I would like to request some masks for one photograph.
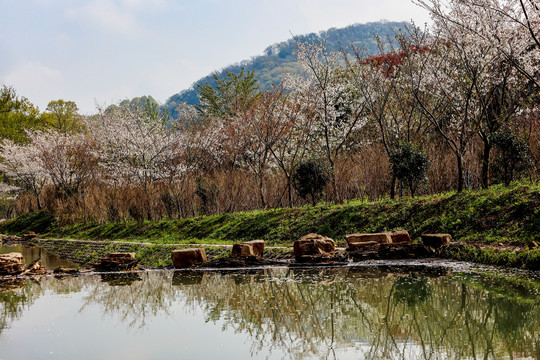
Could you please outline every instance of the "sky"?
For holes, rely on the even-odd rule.
[[[298,35],[384,19],[392,21],[414,21],[418,26],[430,21],[427,12],[407,0],[76,0],[0,0],[0,85],[13,86],[18,94],[27,98],[43,112],[50,100],[76,101],[82,115],[96,113],[97,106],[105,106],[138,96],[151,95],[162,104],[172,95],[190,87],[192,83],[213,71],[263,53],[265,47]]]

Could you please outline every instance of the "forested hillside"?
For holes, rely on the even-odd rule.
[[[267,89],[273,84],[282,81],[286,73],[300,73],[300,66],[297,61],[296,57],[297,43],[324,41],[328,50],[335,50],[352,45],[359,48],[364,47],[367,53],[373,54],[377,52],[378,48],[375,34],[382,37],[391,36],[397,31],[405,26],[407,22],[376,22],[364,24],[357,24],[338,29],[334,28],[318,33],[296,36],[285,42],[278,43],[267,47],[262,55],[226,67],[195,82],[190,88],[171,96],[164,105],[172,117],[177,117],[176,108],[182,101],[191,104],[199,103],[196,90],[198,84],[203,85],[207,83],[213,86],[215,85],[214,74],[223,79],[227,72],[238,73],[243,67],[247,70],[254,71],[259,85],[263,89]]]

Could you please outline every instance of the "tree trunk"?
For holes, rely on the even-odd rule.
[[[40,203],[39,193],[35,192],[36,201],[37,209],[38,211],[42,210],[41,201]]]
[[[460,193],[463,191],[464,184],[463,177],[463,159],[461,154],[456,154],[457,159],[458,175],[458,181],[457,192]]]
[[[490,152],[492,148],[492,144],[490,143],[488,139],[483,139],[484,146],[482,160],[482,173],[481,177],[482,181],[482,188],[486,190],[489,186],[489,166]]]
[[[391,186],[390,193],[390,197],[391,199],[395,199],[395,189],[396,177],[394,176],[392,176]]]
[[[335,174],[334,161],[330,162],[330,169],[331,175],[330,173],[331,188],[333,193],[331,197],[326,196],[329,201],[333,201],[339,204],[340,200],[337,194],[337,187]]]
[[[266,209],[266,201],[264,195],[264,175],[262,174],[258,176],[258,183],[260,199],[261,203],[261,207],[264,209]]]
[[[292,207],[292,189],[291,180],[289,176],[287,176],[287,182],[288,200],[288,206],[291,207]]]

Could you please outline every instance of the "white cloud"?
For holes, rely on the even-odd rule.
[[[100,27],[101,28],[127,34],[138,31],[138,26],[135,17],[131,10],[121,7],[115,2],[111,0],[93,0],[93,1],[79,8],[66,9],[66,16],[73,20],[83,22]]]
[[[34,104],[38,106],[43,111],[50,100],[61,98],[65,84],[63,75],[59,70],[48,67],[36,61],[27,61],[8,72],[2,82],[6,84],[14,86],[18,94],[26,97]]]
[[[143,15],[148,12],[157,12],[165,10],[168,5],[168,0],[92,0],[83,6],[74,8],[69,8],[64,12],[69,19],[89,24],[106,30],[111,30],[119,33],[128,34],[137,33],[143,30],[140,23],[137,19],[138,15]]]

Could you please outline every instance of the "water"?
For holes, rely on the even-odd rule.
[[[46,269],[53,270],[59,267],[70,268],[77,268],[77,265],[69,261],[62,259],[59,257],[46,251],[39,247],[28,244],[15,243],[13,244],[0,244],[0,254],[3,254],[13,252],[17,252],[22,254],[25,262],[27,265],[40,257],[42,268]]]
[[[456,268],[452,270],[436,267],[426,270],[400,270],[394,267],[352,267],[336,269],[275,269],[231,271],[152,271],[126,275],[108,274],[0,282],[0,359],[65,359],[84,358],[107,359],[249,359],[540,359],[540,280],[531,277],[492,273],[485,275]]]

